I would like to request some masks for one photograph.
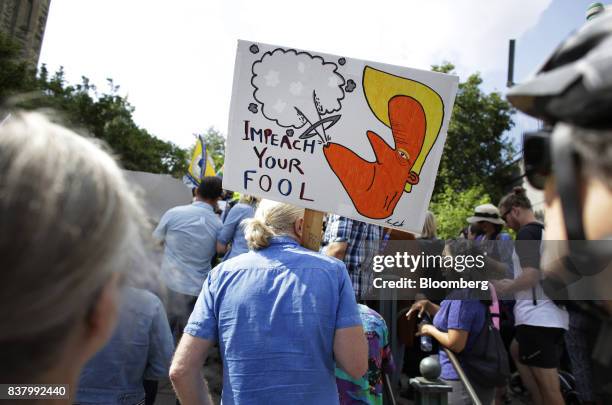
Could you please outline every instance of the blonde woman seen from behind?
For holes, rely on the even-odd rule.
[[[354,378],[361,378],[368,366],[368,348],[347,270],[341,261],[300,247],[304,209],[263,199],[252,219],[248,220],[245,232],[250,251],[223,262],[209,274],[176,352],[171,368],[170,376],[181,403],[207,403],[210,399],[200,374],[209,349],[218,341],[224,364],[223,402],[238,404],[337,404],[339,400],[334,373],[336,363]]]

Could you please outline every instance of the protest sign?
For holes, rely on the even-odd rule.
[[[315,210],[335,213],[355,219],[420,234],[431,196],[458,85],[458,78],[450,75],[253,42],[238,41],[223,182],[224,188],[292,204]]]

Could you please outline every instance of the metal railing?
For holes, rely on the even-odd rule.
[[[477,395],[476,392],[471,384],[459,362],[458,358],[456,356],[453,352],[446,348],[442,347],[445,352],[453,365],[460,379],[464,385],[474,405],[482,405],[482,404]]]

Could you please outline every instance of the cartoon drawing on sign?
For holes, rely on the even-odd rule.
[[[391,217],[401,197],[419,183],[419,176],[424,163],[441,130],[444,116],[444,104],[440,95],[423,83],[388,73],[366,65],[363,71],[362,85],[367,104],[376,119],[390,129],[394,142],[394,146],[388,145],[376,132],[366,129],[365,134],[374,152],[375,162],[367,161],[345,146],[332,141],[331,129],[341,119],[342,102],[348,93],[352,94],[357,85],[352,79],[347,80],[338,72],[339,66],[344,66],[348,62],[342,57],[337,64],[306,52],[277,48],[264,54],[252,64],[251,84],[254,88],[253,97],[258,104],[250,103],[248,110],[255,115],[259,112],[267,119],[286,129],[287,136],[298,135],[299,139],[317,137],[328,165],[340,182],[358,213],[365,217],[373,219],[386,219]]]
[[[262,113],[266,118],[277,123],[280,127],[299,129],[307,126],[300,135],[299,139],[306,139],[318,135],[320,144],[327,144],[331,138],[326,132],[337,123],[341,114],[329,115],[340,111],[342,107],[341,102],[345,94],[343,88],[345,81],[342,75],[337,72],[338,67],[335,63],[327,62],[321,57],[306,53],[278,48],[270,52],[266,52],[261,59],[253,63],[251,83],[255,89],[253,96],[260,104]]]
[[[342,184],[358,212],[363,216],[374,219],[383,219],[391,216],[404,192],[410,192],[412,187],[418,183],[420,170],[441,129],[444,112],[444,106],[441,97],[426,85],[409,79],[400,77],[366,66],[363,75],[363,89],[368,105],[378,120],[391,129],[396,148],[391,147],[376,133],[368,130],[366,134],[376,156],[374,163],[367,161],[344,146],[334,143],[328,143],[323,149],[327,162]]]

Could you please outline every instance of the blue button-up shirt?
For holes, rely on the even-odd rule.
[[[103,349],[99,352],[86,364],[81,373],[76,402],[83,405],[96,404],[111,405],[135,404],[144,399],[143,380],[159,380],[167,378],[174,347],[172,335],[162,303],[155,295],[145,290],[128,287],[123,292],[118,325],[112,337]]]
[[[248,204],[239,203],[232,207],[224,221],[223,226],[218,236],[218,241],[225,245],[231,242],[231,248],[225,255],[224,260],[227,260],[238,255],[248,252],[248,246],[245,237],[243,220],[253,217],[255,212],[254,207]]]
[[[153,233],[154,237],[165,242],[165,246],[161,277],[167,287],[176,292],[188,295],[197,296],[200,292],[204,281],[211,268],[211,261],[216,252],[216,237],[222,226],[220,219],[215,213],[211,205],[200,201],[196,201],[190,205],[180,206],[171,209],[163,215],[158,226]]]
[[[341,261],[303,248],[294,239],[287,237],[275,237],[268,248],[249,252],[222,263],[209,274],[185,330],[187,334],[219,343],[224,365],[223,404],[337,404],[339,400],[334,374],[333,343],[336,329],[362,325],[360,316],[345,266]]]

